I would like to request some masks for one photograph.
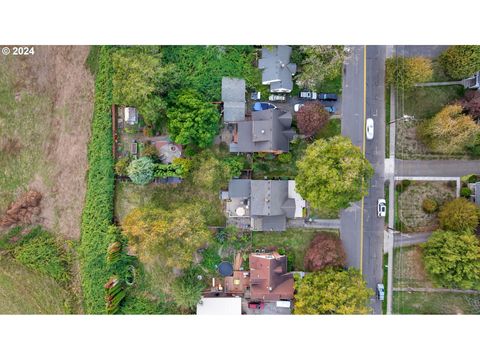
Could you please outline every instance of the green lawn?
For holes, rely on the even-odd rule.
[[[460,85],[452,85],[448,86],[422,87],[416,87],[404,94],[404,112],[409,115],[413,115],[418,119],[425,119],[433,117],[437,113],[446,105],[462,97],[464,93],[464,88]],[[401,100],[403,94],[398,94]],[[403,114],[398,114],[396,115],[400,116]]]
[[[283,232],[253,232],[252,246],[253,245],[252,250],[261,249],[263,248],[268,249],[273,247],[284,248],[287,254],[292,253],[294,257],[294,270],[304,270],[304,257],[310,242],[319,230],[309,229],[296,229],[290,228]]]
[[[470,294],[447,293],[405,292],[394,292],[393,299],[393,314],[430,314],[434,315],[439,314],[480,314],[480,295]]]
[[[9,69],[8,60],[0,61],[0,167],[1,171],[0,182],[0,213],[4,212],[9,204],[21,193],[25,191],[35,174],[39,173],[46,182],[49,178],[49,172],[52,166],[44,157],[45,140],[52,136],[55,130],[49,127],[52,111],[53,101],[47,94],[22,92],[17,93],[15,88],[14,79]]]
[[[388,262],[388,254],[384,254],[383,257],[383,281],[382,281],[384,285],[384,300],[382,303],[382,310],[383,314],[387,314],[387,303],[388,283],[388,266],[387,268]]]
[[[68,293],[63,289],[52,279],[47,276],[36,273],[27,269],[23,266],[7,255],[0,255],[0,314],[66,314],[70,313],[68,302]]]
[[[333,119],[330,119],[326,125],[318,132],[316,137],[318,138],[327,139],[331,137],[336,136],[341,134],[341,119],[337,118]]]

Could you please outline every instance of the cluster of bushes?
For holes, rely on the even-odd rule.
[[[173,164],[163,164],[155,161],[153,157],[149,156],[143,156],[137,159],[133,159],[129,157],[124,157],[118,160],[115,166],[115,171],[117,175],[128,176],[134,184],[141,185],[145,185],[151,182],[156,178],[178,177],[182,178],[191,170],[191,161],[183,158],[174,159]]]
[[[441,286],[470,289],[471,288],[480,289],[480,244],[478,239],[474,232],[478,226],[480,218],[480,209],[473,203],[462,197],[460,197],[449,202],[442,206],[438,215],[441,229],[434,232],[425,244],[422,244],[425,267],[435,281]]]
[[[95,101],[90,142],[88,148],[88,154],[89,168],[87,178],[87,189],[85,203],[82,218],[82,227],[80,253],[82,276],[82,283],[85,311],[90,314],[101,314],[106,312],[105,307],[103,286],[110,277],[105,255],[109,244],[106,236],[113,217],[114,177],[114,161],[112,151],[112,144],[113,140],[111,112],[112,98],[112,74],[111,49],[103,45],[99,51],[98,64],[95,82]]]
[[[401,193],[407,189],[410,185],[411,184],[411,180],[407,179],[405,179],[400,182],[396,184],[396,190],[400,193]]]

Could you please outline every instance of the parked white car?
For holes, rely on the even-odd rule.
[[[374,123],[372,118],[367,118],[366,123],[366,136],[368,140],[372,140],[374,137]]]
[[[294,112],[298,112],[304,105],[303,103],[298,103],[294,105]]]
[[[385,217],[386,215],[386,203],[385,199],[378,199],[377,206],[377,213],[378,217]]]
[[[384,296],[385,294],[384,289],[384,285],[382,283],[378,283],[380,284],[377,284],[377,297],[380,301],[384,301]]]
[[[286,96],[284,95],[278,95],[273,94],[269,95],[269,101],[284,101],[286,100]]]

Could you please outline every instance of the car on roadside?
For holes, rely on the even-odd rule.
[[[303,103],[298,103],[294,105],[294,112],[298,112],[304,105]]]
[[[338,99],[338,98],[337,94],[331,93],[321,93],[317,94],[317,100],[330,101],[337,101]]]
[[[303,99],[316,100],[317,98],[317,93],[313,91],[312,91],[305,90],[300,92],[299,97]]]
[[[264,302],[259,301],[257,302],[249,302],[248,304],[248,308],[251,309],[255,309],[260,310],[264,308]]]
[[[372,140],[374,137],[374,123],[372,118],[368,118],[366,121],[366,136],[368,140]]]
[[[336,108],[332,106],[325,106],[325,110],[331,114],[332,114],[336,112]]]
[[[386,215],[386,203],[385,199],[378,199],[377,204],[377,213],[378,217],[385,217]]]
[[[385,292],[384,289],[384,285],[382,283],[378,283],[380,284],[377,284],[377,299],[381,301],[384,301]]]
[[[266,102],[255,102],[252,106],[252,111],[259,111],[271,109],[275,109],[278,108],[274,105],[270,103]]]
[[[271,94],[270,96],[269,94],[269,101],[285,101],[286,99],[286,95]]]

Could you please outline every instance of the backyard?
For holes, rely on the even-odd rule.
[[[405,232],[415,232],[432,231],[438,228],[438,223],[436,211],[428,213],[423,209],[422,204],[425,199],[429,199],[434,200],[437,205],[437,209],[445,202],[456,197],[456,182],[445,182],[437,181],[433,182],[417,181],[405,181],[397,183],[396,188],[397,205],[396,208],[397,213],[396,222],[396,229]]]
[[[402,109],[402,112],[397,111],[398,118],[404,114],[416,117],[414,121],[396,121],[396,156],[401,159],[439,159],[446,158],[446,155],[432,153],[421,141],[418,137],[417,130],[417,126],[424,120],[431,118],[445,106],[461,98],[464,94],[464,88],[460,85],[452,85],[448,86],[422,87],[416,87],[402,94],[397,94],[397,109]],[[468,157],[466,154],[455,154],[453,157],[459,158]]]
[[[87,143],[90,133],[90,125],[93,106],[93,79],[85,65],[89,49],[87,46],[59,47],[42,46],[37,48],[35,56],[29,57],[2,57],[0,61],[0,130],[0,166],[3,174],[0,178],[0,215],[4,212],[9,204],[30,187],[43,194],[40,218],[42,225],[63,235],[68,238],[78,239],[80,235],[80,221],[85,193],[85,175],[87,168]],[[55,80],[68,77],[69,81],[59,82]]]

